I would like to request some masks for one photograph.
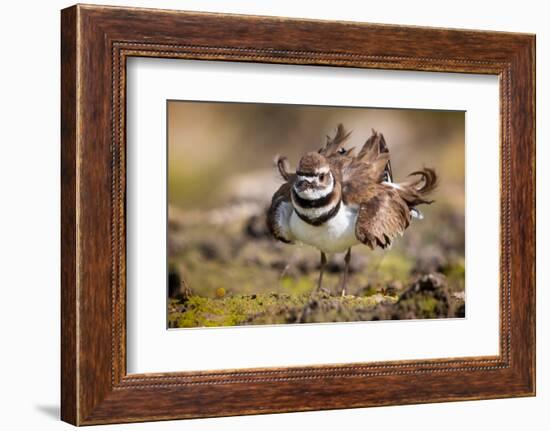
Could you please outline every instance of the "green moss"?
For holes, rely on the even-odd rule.
[[[188,302],[184,312],[178,313],[176,320],[178,327],[200,327],[223,326],[232,326],[242,324],[254,310],[254,303],[252,303],[245,297],[234,297],[219,299],[214,299],[196,296],[192,296]]]
[[[419,301],[419,302],[423,315],[427,317],[436,317],[436,310],[439,304],[439,302],[436,298],[432,297],[427,297]]]
[[[454,261],[443,269],[443,273],[446,277],[450,288],[452,292],[459,291],[463,291],[465,284],[465,264],[464,259],[459,259]]]
[[[458,278],[463,279],[465,276],[465,264],[463,259],[460,259],[447,266],[443,271],[447,278]]]
[[[364,291],[363,295],[366,297],[369,297],[374,295],[379,292],[377,290],[374,286],[370,286],[370,284]]]
[[[281,278],[280,284],[282,288],[290,293],[297,294],[303,294],[312,291],[317,284],[310,278],[305,276],[299,277],[285,276]]]
[[[407,280],[413,267],[413,260],[404,255],[399,253],[387,253],[381,261],[378,267],[378,274],[381,275],[384,281],[399,280]]]
[[[169,327],[199,327],[230,326],[269,323],[286,323],[294,316],[298,315],[305,307],[310,306],[312,300],[317,304],[315,308],[320,312],[318,318],[320,322],[331,321],[360,320],[355,313],[358,310],[371,309],[380,303],[380,295],[368,297],[338,297],[303,294],[286,294],[269,293],[258,295],[239,295],[222,298],[209,298],[197,296],[192,296],[181,310],[177,310],[177,302],[169,302]],[[394,302],[391,297],[383,297],[387,302]],[[326,315],[330,315],[332,320],[326,320]]]

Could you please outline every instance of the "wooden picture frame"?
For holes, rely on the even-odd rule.
[[[525,396],[535,395],[535,35],[263,17],[78,5],[62,10],[61,42],[62,122],[61,146],[62,235],[61,416],[64,421],[78,425],[345,408]],[[498,75],[500,79],[501,214],[500,223],[500,352],[498,356],[237,370],[146,374],[126,374],[125,269],[125,64],[130,56],[312,65],[401,70],[454,72]]]

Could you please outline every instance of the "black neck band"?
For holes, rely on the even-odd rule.
[[[325,206],[331,203],[334,198],[335,193],[334,189],[329,193],[327,195],[317,199],[311,200],[300,197],[292,187],[292,198],[295,203],[299,206],[303,208],[317,208]]]
[[[341,198],[336,205],[332,209],[326,213],[316,218],[312,219],[302,214],[295,210],[296,213],[300,219],[309,224],[314,226],[318,226],[324,223],[329,220],[336,215],[340,207],[341,203]]]

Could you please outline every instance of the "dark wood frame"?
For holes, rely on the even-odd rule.
[[[62,249],[62,342],[61,419],[77,425],[374,406],[535,395],[535,35],[337,22],[78,5],[62,11],[61,41],[62,57],[61,129]],[[128,56],[137,56],[409,70],[492,74],[500,76],[501,168],[500,355],[493,357],[472,357],[429,360],[259,369],[126,375],[125,357],[125,66]]]

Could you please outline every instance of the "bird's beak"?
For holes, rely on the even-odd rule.
[[[302,192],[310,188],[312,184],[307,180],[298,180],[296,184],[296,189],[298,192]]]

